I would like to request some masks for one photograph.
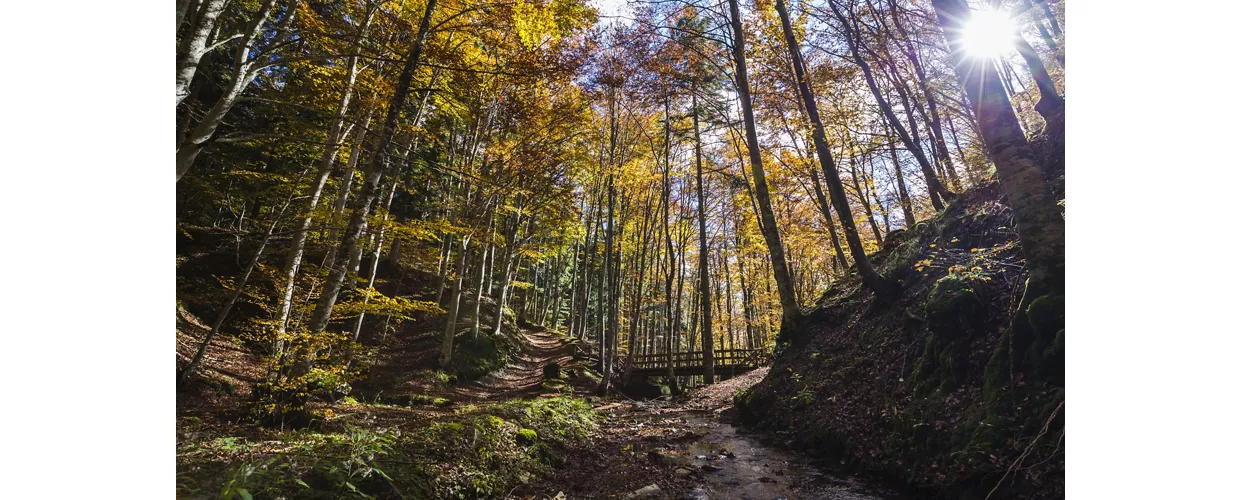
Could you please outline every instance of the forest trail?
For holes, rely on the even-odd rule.
[[[476,380],[456,387],[453,393],[454,399],[463,400],[485,400],[508,399],[539,392],[542,386],[544,367],[554,361],[563,366],[573,359],[572,346],[565,344],[559,336],[545,329],[521,329],[522,346],[520,351],[512,356],[505,367],[490,373]]]

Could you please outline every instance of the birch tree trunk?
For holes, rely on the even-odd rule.
[[[216,131],[230,110],[238,101],[242,93],[256,77],[263,66],[258,64],[259,60],[250,57],[263,31],[263,27],[274,8],[276,0],[265,0],[241,37],[241,46],[235,55],[233,70],[230,82],[222,95],[193,129],[178,142],[176,156],[177,178],[178,182],[189,169],[208,141],[213,138]],[[287,13],[277,29],[277,33],[270,45],[277,48],[289,35],[289,27],[296,14],[297,0],[289,3]],[[178,70],[178,105],[183,98],[180,80],[182,76]],[[185,93],[189,89],[187,81]]]
[[[207,0],[191,5],[188,0],[178,0],[177,25],[178,31],[187,13],[192,15],[191,20],[192,24],[186,37],[180,40],[177,46],[176,81],[176,107],[189,95],[189,87],[192,82],[201,59],[210,49],[208,45],[211,35],[215,31],[218,19],[223,12],[227,2],[226,0]]]
[[[423,49],[437,0],[429,0],[415,41],[406,60],[388,108],[386,120],[377,144],[377,148],[368,166],[363,185],[341,244],[351,255],[357,245],[365,225],[365,219],[376,196],[379,182],[388,166],[392,143],[401,111],[410,92],[411,82]],[[333,264],[309,324],[310,331],[317,334],[325,330],[346,274],[347,266],[337,266]]]
[[[295,229],[284,269],[284,288],[279,300],[277,322],[276,349],[277,355],[283,352],[283,337],[287,330],[289,316],[291,311],[297,275],[303,258],[308,234],[313,220],[313,212],[319,203],[325,184],[331,173],[337,155],[344,139],[344,127],[359,71],[358,64],[361,44],[357,44],[350,55],[346,71],[345,84],[335,112],[335,119],[328,132],[327,141],[319,160],[319,167],[301,223]],[[373,6],[368,13],[359,34],[359,38],[365,35],[373,18],[374,10]],[[355,163],[357,155],[361,150],[366,131],[365,125],[360,133],[351,163]],[[366,122],[368,127],[369,116]]]

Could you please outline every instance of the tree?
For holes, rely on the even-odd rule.
[[[994,163],[1000,184],[1015,215],[1016,227],[1029,271],[1025,291],[1018,308],[1014,324],[1025,323],[1024,313],[1034,299],[1048,295],[1062,295],[1064,291],[1064,220],[1046,182],[1034,152],[1026,138],[999,79],[996,67],[991,60],[969,60],[964,57],[960,39],[963,23],[970,18],[970,10],[962,0],[934,0],[933,5],[947,42],[952,51],[957,76],[973,108],[989,156]]]
[[[791,58],[803,107],[812,128],[812,137],[827,183],[832,202],[838,215],[852,256],[866,285],[882,299],[886,300],[891,296],[892,285],[872,267],[866,255],[855,226],[849,204],[845,196],[843,185],[826,139],[813,92],[807,80],[798,42],[795,38],[787,10],[782,0],[776,0],[776,8],[779,14],[784,35]]]
[[[729,0],[730,23],[732,28],[733,58],[735,66],[735,78],[738,97],[741,107],[753,178],[754,187],[762,221],[762,233],[769,249],[782,310],[783,328],[792,328],[802,317],[793,286],[793,279],[786,260],[783,246],[772,208],[770,194],[759,146],[746,66],[745,49],[745,35],[741,22],[738,0]]]

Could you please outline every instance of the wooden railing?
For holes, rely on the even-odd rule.
[[[755,368],[764,364],[768,361],[769,355],[765,350],[755,349],[722,349],[714,352],[714,367],[719,368],[738,367]],[[671,353],[670,362],[674,369],[695,368],[704,366],[704,353],[700,351],[691,351]],[[637,369],[649,369],[666,368],[669,363],[669,356],[665,354],[633,355],[633,367]]]

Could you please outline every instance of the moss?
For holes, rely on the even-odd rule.
[[[978,296],[973,280],[954,274],[950,274],[936,281],[928,295],[925,307],[930,329],[944,337],[955,338],[970,334],[979,327],[985,319],[985,305]]]
[[[523,428],[518,430],[516,436],[518,443],[528,445],[535,443],[538,439],[538,434],[534,429]]]
[[[1065,317],[1065,305],[1064,296],[1048,294],[1037,298],[1032,301],[1027,309],[1028,320],[1034,331],[1040,337],[1051,338],[1058,331],[1064,329]]]
[[[479,335],[476,339],[463,341],[456,345],[456,350],[450,369],[456,377],[462,380],[474,380],[481,377],[506,365],[510,354],[514,349],[513,345],[504,337],[493,337],[489,335]]]
[[[994,349],[984,369],[983,376],[983,398],[986,405],[991,405],[998,401],[1007,388],[1010,381],[1010,359],[1008,355],[1008,343],[1011,337],[1010,331],[1005,331],[1001,336],[998,344]]]
[[[1062,333],[1064,329],[1065,317],[1064,296],[1056,294],[1046,294],[1033,299],[1017,319],[1024,333],[1022,357],[1026,369],[1030,374],[1062,386],[1064,354]]]

